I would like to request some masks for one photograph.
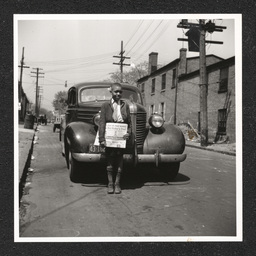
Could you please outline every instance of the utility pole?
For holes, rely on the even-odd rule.
[[[36,77],[36,89],[35,104],[35,114],[38,119],[39,113],[39,93],[38,80],[39,78],[43,78],[43,76],[38,76],[41,74],[45,74],[41,72],[38,71],[43,69],[39,68],[32,68],[37,70],[36,72],[32,72],[30,73],[35,73],[36,75],[37,76],[33,76],[31,77]]]
[[[121,56],[112,56],[115,58],[120,58],[120,59],[119,63],[112,63],[115,65],[120,65],[121,80],[121,84],[123,81],[123,66],[130,66],[130,64],[125,64],[123,63],[125,59],[130,59],[130,57],[126,57],[123,55],[125,51],[123,51],[123,41],[121,41],[121,51],[119,55]]]
[[[200,78],[199,82],[200,92],[200,120],[201,134],[200,132],[201,138],[201,146],[208,146],[208,111],[207,106],[208,86],[207,81],[206,60],[206,56],[205,43],[218,44],[223,44],[223,42],[217,41],[209,41],[205,40],[205,36],[206,32],[212,33],[216,31],[217,32],[221,32],[227,27],[221,26],[216,26],[210,19],[206,24],[204,20],[200,19],[199,23],[189,23],[188,20],[182,20],[176,27],[181,28],[189,29],[186,34],[188,37],[188,39],[178,38],[178,41],[188,41],[189,45],[189,51],[199,52],[199,58],[200,56],[199,62]]]
[[[201,146],[207,146],[208,142],[208,107],[207,103],[208,89],[207,79],[206,66],[206,61],[205,40],[205,36],[206,32],[204,28],[205,22],[206,21],[201,19],[199,22],[201,26],[200,33],[199,45],[200,53],[199,65],[200,67],[200,79],[199,83],[200,89],[200,105],[201,121],[202,119],[201,126]]]
[[[175,86],[175,96],[174,111],[174,123],[176,126],[177,112],[176,114],[177,110],[177,100],[178,86],[178,78],[179,80],[178,76],[176,79]]]
[[[41,104],[41,102],[43,98],[42,93],[43,95],[43,88],[40,86],[38,86],[38,116],[40,114]]]
[[[42,95],[39,95],[39,99],[38,108],[38,112],[40,112],[41,105]]]
[[[22,80],[23,72],[23,68],[29,68],[29,66],[25,66],[24,59],[24,46],[22,49],[22,56],[19,67],[21,68],[20,71],[20,85],[19,90],[20,88],[19,93],[19,103],[21,100],[21,96]]]
[[[22,57],[20,63],[21,64],[17,67],[20,67],[20,77],[18,94],[19,103],[21,104],[22,98],[21,93],[22,95],[22,80],[23,72],[23,68],[29,68],[29,66],[25,66],[24,59],[24,46],[22,49]],[[22,114],[20,111],[20,118]]]

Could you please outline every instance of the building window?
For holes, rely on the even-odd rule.
[[[154,94],[155,92],[155,79],[156,78],[152,79],[152,83],[151,94]]]
[[[221,69],[220,72],[219,90],[218,92],[220,93],[225,92],[227,92],[228,88],[228,67]]]
[[[163,118],[165,119],[165,104],[166,103],[162,102],[160,104],[160,112]]]
[[[217,133],[220,135],[226,135],[226,130],[227,114],[227,109],[219,109],[218,112],[218,129]]]
[[[151,106],[150,104],[150,112],[149,110],[150,114],[153,114],[155,111],[155,107],[153,103]]]
[[[161,91],[165,91],[166,87],[166,74],[164,74],[163,73],[162,78]]]
[[[141,92],[144,93],[145,88],[145,84],[143,82],[141,85]]]
[[[170,88],[175,88],[176,86],[176,69],[173,69],[172,80],[172,87]]]

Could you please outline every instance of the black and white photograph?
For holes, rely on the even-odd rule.
[[[238,242],[243,241],[242,193],[242,14],[39,14],[15,14],[13,18],[14,36],[14,232],[14,242],[223,242]]]

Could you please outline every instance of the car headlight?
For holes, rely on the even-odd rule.
[[[101,113],[97,113],[97,114],[93,116],[93,123],[97,126],[99,126],[100,114]]]
[[[150,125],[151,126],[155,128],[160,128],[162,127],[164,123],[164,119],[163,118],[160,114],[154,113],[149,119],[149,121],[148,121]]]

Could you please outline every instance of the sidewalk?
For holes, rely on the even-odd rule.
[[[21,180],[24,170],[29,167],[28,164],[29,164],[32,153],[33,147],[33,143],[35,132],[35,130],[33,129],[28,129],[24,128],[24,124],[19,124],[19,136],[18,140],[19,148],[19,180]]]
[[[200,142],[191,140],[186,140],[186,147],[192,147],[201,149],[205,150],[212,151],[220,153],[225,154],[236,156],[236,143],[219,143],[209,144],[208,146],[204,147],[203,148],[200,144]]]

